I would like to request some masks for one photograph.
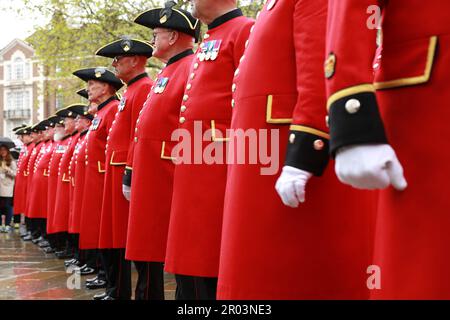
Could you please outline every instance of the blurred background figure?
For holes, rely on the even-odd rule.
[[[11,232],[11,225],[10,227],[13,212],[12,211],[13,194],[15,177],[17,168],[16,163],[12,156],[10,151],[10,147],[14,147],[14,143],[11,141],[9,146],[8,143],[0,142],[0,212],[2,216],[2,224],[0,228],[1,232]]]

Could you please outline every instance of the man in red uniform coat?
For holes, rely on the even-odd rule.
[[[64,119],[58,116],[56,117],[60,118],[55,120],[55,126],[53,139],[55,144],[55,146],[49,162],[47,173],[48,173],[47,210],[47,236],[50,246],[43,249],[44,253],[52,253],[56,251],[62,251],[64,243],[63,244],[64,239],[61,235],[55,232],[53,228],[54,212],[55,208],[56,194],[58,178],[58,170],[60,161],[64,153],[68,139],[68,137],[65,132],[64,123]]]
[[[450,152],[440,140],[450,134],[448,101],[450,97],[447,72],[450,67],[450,40],[449,36],[450,2],[443,0],[425,2],[417,0],[379,1],[359,0],[334,0],[330,2],[326,69],[331,140],[331,152],[336,158],[336,172],[342,182],[361,189],[382,189],[379,193],[374,255],[374,265],[378,268],[381,284],[371,292],[374,299],[450,299],[450,276],[447,271],[450,265],[448,250],[450,219],[448,212],[450,205],[447,186],[450,173]],[[376,50],[376,31],[372,16],[366,13],[369,5],[379,21],[382,33],[378,43],[383,50],[373,66],[373,60]],[[372,6],[376,4],[383,14],[380,20]]]
[[[157,8],[144,12],[136,18],[135,22],[153,29],[155,51],[152,54],[166,65],[159,74],[138,118],[124,179],[124,194],[130,201],[130,213],[128,227],[126,250],[126,259],[134,261],[138,272],[138,281],[135,299],[155,300],[164,298],[163,265],[165,258],[172,192],[174,165],[171,156],[171,133],[177,128],[181,102],[188,79],[189,71],[193,56],[193,47],[200,31],[200,22],[188,12],[173,7],[175,3],[171,2],[163,8]],[[158,183],[148,183],[153,181]]]
[[[58,171],[58,178],[54,213],[53,228],[54,232],[59,233],[66,239],[65,242],[66,244],[64,250],[55,253],[56,256],[61,259],[71,258],[74,253],[74,241],[73,236],[70,236],[68,232],[68,224],[70,208],[70,183],[71,181],[69,171],[70,160],[71,160],[75,147],[79,137],[79,133],[76,128],[75,123],[76,113],[70,109],[79,105],[72,105],[57,111],[56,114],[64,119],[64,123],[66,134],[69,135],[66,149],[59,164]]]
[[[208,25],[208,29],[192,63],[180,110],[179,123],[180,132],[184,132],[195,138],[198,127],[209,141],[191,141],[187,150],[182,150],[175,157],[206,153],[213,147],[218,154],[225,154],[227,146],[226,129],[230,127],[232,111],[232,95],[231,91],[233,75],[239,72],[238,67],[253,21],[243,16],[241,10],[236,8],[236,1],[230,0],[219,1],[207,0],[193,0],[193,15]],[[224,196],[227,172],[227,167],[224,160],[209,164],[209,159],[203,159],[187,159],[176,166],[174,178],[173,195],[165,267],[166,271],[177,274],[177,299],[215,299],[218,273]]]
[[[322,69],[325,44],[327,9],[327,0],[302,0],[288,1],[279,0],[266,2],[254,27],[232,88],[235,102],[232,127],[235,132],[230,147],[236,157],[230,165],[225,201],[218,293],[219,299],[367,299],[369,295],[366,271],[371,261],[371,212],[364,207],[371,204],[372,196],[341,185],[331,169],[327,168],[329,135],[325,120],[326,95]],[[272,163],[239,164],[236,159],[240,153],[251,159],[253,149],[261,154],[263,139],[267,140]],[[257,140],[249,140],[244,147],[238,129],[247,135],[256,130]],[[290,177],[300,175],[304,180],[299,179],[298,188],[289,198],[285,194],[294,186]],[[276,182],[281,172],[279,164],[285,164],[281,178]],[[276,38],[276,50],[267,50],[273,43]],[[308,180],[305,204],[304,188]]]
[[[69,173],[71,181],[70,208],[68,226],[68,232],[73,236],[75,253],[73,259],[69,261],[64,261],[67,267],[71,266],[76,267],[72,270],[86,276],[96,272],[97,266],[97,255],[95,250],[79,250],[79,238],[82,200],[84,191],[85,165],[85,160],[86,136],[92,121],[94,117],[88,112],[88,108],[81,106],[72,107],[71,110],[78,115],[75,120],[77,130],[80,134],[71,159],[69,169]]]
[[[126,232],[127,234],[129,204],[122,193],[122,179],[127,160],[130,145],[133,138],[135,123],[153,83],[145,71],[147,60],[152,54],[153,50],[150,44],[144,41],[129,38],[125,38],[104,46],[97,51],[96,55],[112,58],[116,76],[128,85],[122,98],[107,138],[108,142],[106,146],[105,180],[102,209],[99,245],[100,249],[108,249],[111,257],[110,264],[105,267],[109,274],[108,279],[112,281],[108,293],[110,299],[116,299],[127,300],[131,299],[131,263],[125,260]]]
[[[39,247],[45,247],[49,246],[47,239],[46,229],[47,215],[47,200],[48,178],[48,167],[55,145],[53,140],[55,123],[60,120],[59,117],[51,117],[44,120],[39,124],[45,127],[45,131],[43,133],[44,146],[41,148],[40,155],[36,162],[33,175],[33,179],[30,183],[33,185],[30,196],[31,200],[30,211],[30,218],[36,219],[41,227],[41,238],[38,243]]]
[[[42,133],[45,129],[45,126],[43,126],[39,123],[38,123],[31,127],[31,137],[34,143],[34,146],[31,153],[27,166],[27,193],[26,200],[25,209],[24,213],[28,220],[31,230],[31,236],[22,238],[25,241],[32,241],[36,243],[41,240],[42,228],[41,221],[34,219],[30,217],[30,207],[32,204],[32,200],[31,195],[33,192],[34,185],[32,183],[35,170],[34,170],[37,159],[41,157],[41,149],[44,145]]]
[[[105,151],[108,134],[112,126],[119,103],[116,93],[123,85],[121,81],[110,71],[103,67],[78,70],[72,74],[87,82],[87,89],[90,103],[89,112],[95,116],[93,120],[86,137],[85,158],[85,178],[82,205],[81,210],[80,231],[79,248],[83,250],[99,248],[99,241],[100,225],[105,173]],[[110,259],[108,250],[100,250],[100,256],[103,267],[110,264]],[[108,299],[108,296],[105,292],[94,297],[94,299]],[[102,279],[98,278],[94,280],[96,286]],[[106,278],[109,286],[113,283]]]
[[[25,126],[15,132],[18,137],[22,141],[23,145],[20,152],[20,156],[18,161],[16,178],[14,190],[14,202],[13,211],[15,216],[21,216],[24,212],[24,204],[26,196],[27,183],[26,170],[29,158],[31,154],[32,143],[30,134],[31,132],[31,127]],[[26,236],[29,232],[21,232],[21,236]]]

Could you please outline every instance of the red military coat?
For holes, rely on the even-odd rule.
[[[27,178],[28,174],[27,172],[28,162],[31,155],[33,146],[35,144],[31,143],[22,147],[20,155],[17,166],[18,170],[17,171],[15,184],[14,191],[14,215],[20,214],[25,212],[25,208],[27,192]]]
[[[103,192],[104,188],[105,164],[105,149],[108,133],[112,125],[119,102],[115,96],[109,99],[98,106],[98,111],[91,125],[86,137],[85,158],[85,181],[81,208],[80,231],[80,241],[79,243],[80,249],[94,249],[98,248]]]
[[[79,133],[75,133],[69,138],[68,147],[61,160],[59,165],[58,174],[58,178],[56,198],[55,207],[55,213],[53,222],[53,226],[56,232],[68,232],[68,225],[70,210],[70,190],[71,180],[69,170],[70,161],[72,157],[76,145],[79,137]]]
[[[174,164],[171,158],[171,151],[173,144],[171,140],[171,134],[178,127],[179,111],[187,81],[193,56],[192,50],[188,50],[171,58],[156,80],[155,84],[144,105],[137,122],[132,154],[126,170],[132,170],[132,174],[130,208],[126,248],[126,259],[131,260],[164,262],[172,196]]]
[[[380,268],[381,289],[371,291],[373,299],[450,299],[450,258],[448,251],[450,220],[449,210],[450,204],[448,181],[450,174],[450,154],[447,141],[450,131],[448,120],[450,113],[448,102],[450,98],[448,75],[450,68],[450,2],[443,0],[426,2],[415,0],[377,1],[336,0],[330,2],[330,18],[327,53],[333,52],[337,61],[334,76],[327,80],[329,99],[330,126],[334,134],[331,138],[342,146],[356,144],[388,142],[394,149],[403,167],[408,186],[403,192],[389,188],[379,192],[377,223],[373,264]],[[367,17],[366,10],[369,5],[379,5],[383,13],[382,26],[382,52],[376,65],[372,66],[373,56],[376,50],[376,30],[366,29]],[[358,112],[351,114],[347,113],[345,106],[350,99],[358,99],[361,105]],[[384,123],[385,139],[381,129],[377,131],[372,128],[383,128]],[[343,132],[344,127],[354,129]],[[375,77],[371,67],[375,68]],[[348,44],[351,38],[351,49]]]
[[[72,188],[70,206],[69,227],[68,229],[69,233],[78,234],[80,231],[81,214],[81,210],[84,192],[85,169],[86,141],[87,131],[81,133],[73,154],[71,162],[70,173],[72,182],[71,187]]]
[[[103,197],[99,246],[101,248],[125,248],[128,219],[129,202],[124,197],[122,191],[122,179],[127,161],[129,147],[134,136],[135,123],[153,83],[146,74],[143,74],[130,81],[117,110],[108,138],[106,146],[106,168],[104,192]]]
[[[53,140],[48,140],[40,150],[41,155],[36,162],[33,176],[33,180],[31,182],[32,187],[30,197],[30,201],[29,218],[47,218],[47,202],[48,180],[48,169],[49,163],[55,147]]]
[[[260,139],[267,138],[270,147],[281,146],[272,152],[272,163],[239,164],[237,157],[240,151],[250,160],[249,142],[243,147],[237,134],[232,136],[235,155],[230,166],[226,192],[218,289],[218,299],[367,299],[369,294],[366,284],[366,269],[370,265],[372,237],[373,213],[367,207],[373,206],[371,194],[355,191],[341,184],[334,174],[333,165],[327,167],[329,134],[325,121],[326,112],[325,108],[326,100],[323,72],[323,55],[325,44],[327,1],[322,0],[267,1],[255,25],[233,86],[235,105],[232,126],[233,130],[269,130],[258,135]],[[284,163],[315,174],[306,186],[306,202],[294,209],[284,205],[274,189]],[[264,147],[256,142],[259,152]],[[264,167],[267,171],[273,165],[273,170],[264,173]],[[273,48],[274,38],[277,44]]]
[[[32,182],[33,181],[33,177],[35,170],[35,166],[37,159],[39,159],[41,155],[40,151],[43,146],[44,146],[44,142],[41,141],[35,145],[31,153],[31,155],[27,165],[27,171],[28,175],[27,180],[29,182],[27,185],[27,197],[25,211],[25,215],[26,217],[30,217],[30,206],[32,205],[31,201],[32,201],[31,195],[33,191],[34,186]]]
[[[56,145],[51,157],[48,170],[49,177],[48,178],[48,184],[47,207],[47,233],[51,234],[53,233],[57,233],[55,226],[56,204],[57,197],[58,175],[60,163],[64,154],[68,148],[70,141],[71,136],[67,136],[62,140],[56,142]]]
[[[166,271],[177,274],[211,277],[217,277],[218,273],[223,206],[227,169],[226,164],[207,165],[200,156],[201,164],[178,164],[175,169],[172,206],[166,257]],[[195,122],[204,131],[211,129],[208,141],[201,142],[196,151],[202,153],[208,145],[212,145],[224,153],[226,148],[225,131],[230,126],[232,111],[232,97],[231,90],[233,75],[237,70],[253,20],[243,17],[241,10],[237,9],[217,19],[210,25],[204,41],[200,46],[192,65],[180,112],[180,128],[185,130],[194,137]],[[184,156],[190,151],[192,155],[192,163],[194,163],[195,144],[190,145],[191,149],[181,153],[175,157]]]

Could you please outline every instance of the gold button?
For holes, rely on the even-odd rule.
[[[136,142],[138,142],[138,138],[136,136],[134,139],[134,142],[138,143]]]
[[[314,143],[314,149],[318,151],[323,150],[323,149],[325,145],[323,141],[319,139],[317,140],[315,140]]]
[[[295,141],[295,139],[296,137],[294,133],[291,133],[289,137],[289,141],[292,145]]]
[[[249,40],[246,40],[245,44],[245,48],[247,48],[249,44]]]
[[[234,93],[236,91],[236,87],[237,87],[235,83],[232,85],[232,92]]]
[[[239,73],[239,68],[237,68],[234,74],[236,77]]]
[[[87,166],[88,165],[88,161],[85,161],[85,165]]]
[[[138,128],[135,128],[135,132],[138,132]]]
[[[190,90],[192,88],[192,84],[188,84],[186,88],[188,90]]]
[[[187,109],[187,107],[183,105],[184,106],[181,106],[180,110],[181,112],[185,112]]]
[[[197,64],[196,62],[194,65],[194,70],[197,70],[199,66],[198,62]]]
[[[235,101],[236,100],[232,99],[231,104],[231,105],[234,109],[235,105]]]
[[[183,101],[187,102],[186,101],[190,98],[189,97],[188,95],[184,95],[183,97]]]
[[[180,117],[179,122],[182,124],[186,121],[185,117]]]
[[[192,81],[195,77],[195,73],[191,73],[190,78]]]

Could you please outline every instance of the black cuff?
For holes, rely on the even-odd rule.
[[[317,135],[301,131],[292,131],[291,129],[289,136],[289,142],[286,156],[285,165],[294,167],[311,173],[317,176],[321,176],[323,173],[329,161],[329,142],[328,140]]]
[[[331,143],[330,144],[330,151],[333,158],[334,158],[337,150],[342,147],[358,144],[383,144],[387,143],[387,139],[381,117],[379,112],[375,94],[370,92],[356,94],[339,99],[330,106],[329,113]],[[350,106],[346,104],[352,99],[356,100],[352,107],[350,101]]]
[[[122,183],[124,185],[131,187],[132,177],[132,170],[128,168],[126,168],[123,176]]]

